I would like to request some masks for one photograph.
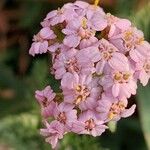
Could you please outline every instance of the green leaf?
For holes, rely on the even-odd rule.
[[[150,24],[150,12],[149,14],[150,6],[150,1],[147,5],[135,14],[133,14],[133,16],[131,18],[138,28],[140,28],[144,33],[146,39],[149,40],[150,40],[150,34],[149,30]]]
[[[138,105],[140,116],[141,123],[144,135],[147,145],[148,149],[150,149],[150,85],[148,85],[148,86],[144,88],[140,85],[138,89],[137,99],[138,101]]]

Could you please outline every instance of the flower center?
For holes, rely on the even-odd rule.
[[[92,131],[92,129],[96,126],[94,120],[95,119],[90,118],[92,119],[90,119],[85,122],[85,129],[88,131]]]
[[[42,105],[43,107],[47,107],[50,103],[46,97],[45,97],[43,101],[42,100]]]
[[[125,81],[129,80],[129,79],[131,75],[129,73],[125,73],[124,75],[123,73],[123,78]]]
[[[76,94],[78,95],[75,101],[76,106],[77,105],[81,103],[79,102],[85,101],[90,94],[89,89],[85,86],[77,85],[76,90]]]
[[[141,45],[143,43],[144,39],[143,37],[139,38],[138,38],[135,43],[138,45]]]
[[[144,39],[142,35],[137,35],[139,34],[135,32],[139,32],[134,30],[136,29],[132,28],[128,30],[124,33],[123,38],[123,39],[125,43],[126,48],[131,49],[137,46],[137,45],[141,45],[143,43]]]
[[[74,58],[75,59],[71,59],[65,62],[66,64],[66,69],[70,72],[79,72],[80,71],[79,66],[76,59]]]
[[[143,67],[146,73],[150,73],[150,61],[148,60],[147,60],[144,65]]]
[[[82,26],[82,28],[86,29],[87,27],[87,20],[84,16],[81,22]]]
[[[83,39],[88,39],[92,36],[94,36],[96,32],[90,29],[84,28],[80,28],[78,32],[79,36]]]
[[[116,48],[111,45],[106,44],[108,43],[101,43],[101,45],[99,45],[99,50],[101,53],[103,59],[107,61],[112,58],[113,53],[117,51],[118,50],[114,49]]]
[[[112,57],[111,53],[110,53],[106,51],[104,52],[102,52],[102,56],[104,60],[108,60]]]
[[[116,74],[115,72],[114,79],[114,80],[119,81],[122,79],[122,73],[118,72]]]
[[[118,101],[120,102],[113,103],[109,111],[108,118],[111,119],[112,119],[118,115],[125,109],[125,105],[123,101]]]
[[[124,83],[128,82],[131,76],[131,73],[127,72],[123,73],[121,72],[118,72],[114,73],[113,79],[118,82],[120,83]]]
[[[65,113],[66,112],[61,112],[58,116],[57,120],[64,124],[66,123],[66,118],[67,120]]]
[[[133,32],[129,31],[126,31],[124,35],[124,40],[127,41],[131,41],[133,37]]]

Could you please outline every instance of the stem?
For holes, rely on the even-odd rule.
[[[95,0],[94,5],[97,6],[98,6],[99,2],[101,1],[99,0]]]

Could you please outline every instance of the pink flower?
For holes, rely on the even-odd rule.
[[[112,95],[115,97],[119,97],[120,99],[125,97],[128,98],[132,95],[131,94],[135,95],[136,93],[137,86],[136,79],[135,80],[133,74],[132,70],[128,71],[122,72],[117,71],[113,71],[113,72],[109,74],[104,76],[100,81],[99,83],[103,86],[104,91],[111,91]]]
[[[82,1],[75,1],[77,2],[65,4],[62,8],[49,12],[44,20],[41,24],[43,27],[38,34],[34,36],[33,43],[29,51],[32,56],[48,52],[51,56],[52,60],[50,63],[51,67],[50,69],[56,80],[59,80],[60,86],[59,93],[54,93],[50,86],[48,86],[43,90],[35,92],[35,96],[38,102],[41,106],[42,117],[45,121],[45,129],[41,129],[41,134],[46,137],[46,141],[52,145],[52,149],[56,147],[58,140],[63,138],[64,134],[71,132],[79,134],[86,134],[94,136],[94,137],[99,136],[108,128],[105,124],[111,121],[118,121],[122,118],[128,117],[134,113],[136,106],[135,104],[128,108],[128,98],[136,94],[138,79],[144,86],[148,83],[150,76],[150,44],[144,40],[143,32],[134,27],[129,20],[116,17],[110,14],[106,14],[100,6],[91,5]]]
[[[53,101],[56,95],[57,94],[53,93],[53,91],[50,86],[47,86],[44,90],[40,91],[38,89],[35,93],[35,97],[40,105],[41,105],[42,111],[42,115],[47,118],[48,117],[53,115],[53,109],[54,109],[56,105],[57,104]]]
[[[104,8],[102,8],[98,6],[93,5],[89,5],[87,9],[86,10],[86,15],[90,14],[94,14],[95,13],[100,15],[98,16],[104,16],[104,18],[106,14],[103,9]]]
[[[126,30],[119,34],[114,35],[114,36],[109,39],[111,43],[115,45],[122,53],[126,54],[126,53],[131,51],[137,48],[144,43],[144,41],[143,32],[134,27],[129,27],[131,28],[127,28]]]
[[[97,45],[95,45],[85,48],[81,49],[77,54],[77,58],[79,59],[80,63],[83,63],[84,65],[88,62],[92,62],[95,63],[99,61],[100,59],[100,55],[98,54],[100,54],[98,50],[99,50]]]
[[[64,40],[64,44],[69,46],[72,47],[77,47],[80,43],[80,48],[82,48],[87,47],[92,45],[92,44],[97,42],[97,38],[95,36],[96,31],[102,31],[107,26],[107,22],[105,18],[100,14],[102,13],[96,13],[89,11],[86,15],[86,17],[79,17],[73,20],[72,20],[67,24],[66,28],[62,30],[65,35],[66,33],[66,36]],[[87,42],[87,46],[86,44]]]
[[[142,61],[140,61],[136,64],[136,68],[137,72],[136,73],[140,81],[143,85],[144,86],[146,86],[150,78],[150,57]]]
[[[43,27],[48,26],[52,26],[56,25],[60,23],[63,23],[65,21],[66,17],[65,14],[66,16],[65,11],[62,7],[62,9],[54,10],[48,13],[46,17],[42,23],[41,24]]]
[[[139,45],[137,45],[135,49],[130,50],[129,54],[131,59],[136,62],[143,61],[146,59],[144,58],[150,57],[150,44],[148,42],[144,41]]]
[[[29,51],[29,55],[30,54],[33,56],[35,56],[35,54],[39,54],[46,53],[48,49],[49,44],[48,41],[52,39],[55,39],[56,37],[56,36],[52,30],[48,27],[44,27],[46,28],[42,28],[38,34],[34,36],[33,42],[34,41]]]
[[[99,111],[99,119],[104,120],[106,121],[104,122],[109,122],[111,120],[117,121],[120,120],[121,117],[125,118],[130,116],[134,113],[136,106],[137,105],[132,105],[132,107],[128,109],[126,109],[128,103],[126,98],[121,99],[115,98],[114,99],[112,95],[107,96],[103,95],[102,100],[101,98],[98,102],[98,107],[96,109],[98,113]]]
[[[106,127],[103,123],[105,122],[98,120],[95,116],[95,115],[93,111],[87,111],[82,113],[81,113],[79,117],[78,121],[74,122],[72,127],[72,131],[78,134],[86,134],[94,136],[94,137],[99,136],[105,131],[106,128],[107,130],[107,125]]]
[[[67,130],[71,130],[70,129],[72,125],[72,121],[73,122],[77,120],[77,110],[72,108],[74,108],[74,105],[69,104],[62,102],[64,103],[59,103],[61,104],[57,105],[54,111],[54,115],[55,119],[59,121],[61,123],[65,125],[63,126],[65,126]]]
[[[80,44],[80,40],[82,42],[83,38],[84,40],[83,42],[87,41],[88,43],[93,44],[93,41],[96,42],[97,40],[96,36],[95,38],[95,33],[92,29],[88,28],[87,23],[87,19],[85,18],[79,17],[77,18],[72,20],[67,24],[66,28],[61,31],[67,36],[64,39],[64,44],[70,47],[74,47],[74,48],[78,46]],[[90,42],[91,40],[92,42]]]
[[[73,73],[77,72],[75,73],[89,74],[95,71],[94,64],[95,63],[89,60],[91,59],[84,58],[84,60],[79,57],[77,56],[79,56],[81,52],[77,50],[72,48],[73,49],[70,49],[66,51],[64,51],[58,55],[54,62],[53,67],[53,68],[55,71],[55,77],[56,79],[60,79],[68,72]],[[88,58],[88,53],[87,56]],[[85,54],[84,57],[86,56]]]
[[[61,86],[63,91],[64,97],[64,101],[68,103],[74,104],[80,108],[81,110],[92,109],[96,106],[96,102],[98,98],[101,93],[101,90],[99,86],[98,88],[97,81],[91,78],[91,76],[82,75],[66,73],[61,81]]]
[[[55,148],[58,142],[58,140],[63,138],[64,132],[64,127],[57,121],[53,121],[49,124],[47,121],[45,124],[46,128],[45,129],[41,129],[40,131],[41,135],[42,135],[47,138],[46,139],[45,141],[51,144],[53,149]]]
[[[66,4],[60,9],[49,12],[43,22],[41,23],[43,27],[48,26],[54,26],[61,23],[66,22],[68,22],[73,19],[80,16],[84,15],[87,7],[90,5],[86,3],[81,1],[77,1],[74,3],[70,3]]]
[[[93,11],[89,9],[86,14],[87,21],[86,19],[87,23],[87,27],[88,26],[92,29],[96,31],[100,31],[104,30],[107,26],[107,21],[105,17],[105,15],[101,9],[98,11],[94,11],[93,9]]]
[[[52,63],[55,63],[56,59],[58,59],[58,57],[60,54],[65,52],[69,50],[70,48],[66,46],[63,44],[55,44],[48,48],[48,49],[50,52],[52,56]]]
[[[87,3],[83,1],[76,1],[74,4],[74,6],[78,8],[79,9],[86,10],[90,5]],[[79,15],[81,15],[80,13]]]
[[[120,33],[127,29],[131,26],[131,22],[129,20],[125,19],[118,18],[108,13],[106,16],[108,24],[109,29],[110,28],[108,36],[109,38],[116,34]]]
[[[89,6],[89,4],[85,2],[81,1],[75,1],[77,2],[65,4],[63,7],[66,9],[68,9],[68,8],[72,10],[72,13],[75,13],[79,16],[84,16],[86,11]]]
[[[127,57],[121,53],[119,53],[119,50],[114,46],[106,40],[104,39],[103,39],[99,41],[99,52],[100,52],[99,56],[100,60],[97,64],[96,67],[96,71],[98,74],[102,74],[104,69],[105,69],[106,66],[108,70],[109,66],[110,67],[113,69],[115,69],[119,71],[128,71],[129,69],[129,63]]]

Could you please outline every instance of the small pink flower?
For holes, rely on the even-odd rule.
[[[135,80],[133,74],[132,70],[125,72],[115,71],[113,71],[113,72],[109,74],[104,76],[99,83],[103,86],[104,91],[108,91],[110,90],[113,96],[116,97],[122,98],[124,97],[128,98],[132,95],[131,94],[135,95],[136,93],[137,86],[136,79]]]
[[[142,44],[136,46],[136,49],[134,49],[130,50],[129,54],[131,59],[136,62],[143,61],[146,59],[144,58],[150,57],[150,44],[148,42],[144,41],[143,40]]]
[[[90,15],[93,14],[99,14],[100,17],[103,16],[105,17],[106,14],[103,9],[102,7],[97,6],[93,5],[89,5],[87,9],[86,8],[86,13],[87,17],[90,13]],[[107,18],[105,18],[105,19],[106,19]]]
[[[89,6],[89,4],[83,1],[77,1],[74,3],[69,3],[64,5],[64,8],[67,8],[68,10],[68,8],[72,10],[72,13],[75,13],[79,16],[84,16],[86,11]]]
[[[66,103],[62,102],[64,103],[59,103],[61,104],[57,105],[54,111],[54,116],[56,120],[57,120],[65,126],[67,130],[71,130],[70,129],[72,125],[72,121],[73,122],[77,120],[77,110],[72,108],[74,108],[74,105],[73,105]]]
[[[95,45],[85,48],[81,49],[77,54],[77,58],[79,59],[80,63],[86,64],[87,62],[91,62],[95,63],[99,61],[100,59],[100,55],[99,50],[97,45]]]
[[[86,19],[87,26],[96,31],[100,31],[104,30],[107,26],[107,21],[105,17],[105,15],[101,9],[98,11],[94,11],[94,8],[93,10],[89,9],[86,13],[86,17],[87,21]]]
[[[64,39],[64,44],[70,47],[75,47],[73,48],[77,47],[80,43],[81,40],[81,43],[84,38],[87,42],[90,42],[90,39],[93,38],[95,39],[95,43],[96,42],[96,38],[93,36],[95,36],[95,32],[93,32],[93,30],[87,27],[86,28],[87,22],[86,18],[79,17],[71,21],[67,24],[66,28],[61,31],[67,36]],[[92,40],[93,42],[93,39]]]
[[[49,44],[48,41],[52,39],[55,39],[56,37],[56,36],[52,30],[48,27],[44,27],[46,28],[42,28],[38,34],[34,36],[33,42],[34,41],[29,51],[29,55],[30,54],[33,56],[35,56],[35,54],[39,54],[46,53],[48,49]]]
[[[144,86],[146,86],[150,78],[150,57],[142,61],[140,61],[136,64],[136,68],[137,72],[136,73],[140,81],[143,85]]]
[[[53,115],[53,109],[54,109],[56,105],[57,104],[53,101],[56,95],[57,94],[53,93],[53,91],[50,86],[47,86],[44,90],[40,91],[38,89],[35,93],[35,97],[40,105],[41,105],[42,111],[42,115],[47,118],[48,117]]]
[[[92,45],[92,44],[97,42],[97,38],[95,36],[96,31],[100,31],[104,29],[107,25],[107,23],[103,16],[100,15],[101,14],[92,13],[88,13],[86,17],[79,17],[75,19],[70,21],[67,25],[65,29],[62,30],[63,32],[66,36],[64,39],[64,44],[69,46],[72,47],[77,47],[80,43],[80,48],[82,48],[87,47]],[[95,19],[98,17],[99,16],[99,19]],[[87,42],[87,46],[86,44]]]
[[[125,19],[118,18],[108,13],[106,16],[108,24],[109,29],[110,28],[108,36],[109,38],[116,34],[120,33],[127,29],[131,26],[131,22],[129,20]]]
[[[58,57],[60,54],[65,52],[69,50],[70,48],[66,46],[63,44],[56,43],[56,44],[50,46],[48,49],[52,56],[52,63],[55,63],[56,59],[58,59]]]
[[[122,53],[126,54],[128,52],[133,51],[133,50],[138,48],[138,47],[144,43],[144,41],[143,32],[139,30],[135,27],[129,27],[131,28],[127,28],[126,30],[119,34],[117,34],[110,38],[109,41],[117,47]]]
[[[104,39],[103,39],[99,41],[98,46],[100,54],[99,58],[101,58],[98,60],[101,60],[97,63],[96,68],[96,72],[99,74],[103,73],[103,71],[105,68],[106,67],[111,67],[113,69],[120,71],[128,71],[129,69],[129,63],[127,57],[121,53],[120,53],[118,49],[106,40]]]
[[[107,130],[107,125],[106,127],[103,123],[105,122],[98,120],[95,116],[95,115],[93,111],[87,111],[82,113],[81,113],[79,117],[78,121],[74,122],[72,127],[72,131],[78,134],[86,134],[94,136],[94,137],[99,136],[105,131],[106,128]]]
[[[96,106],[96,102],[98,98],[101,93],[101,88],[97,86],[97,81],[93,81],[95,80],[91,78],[91,76],[82,75],[66,73],[63,78],[61,82],[61,86],[63,91],[64,97],[64,101],[68,103],[74,104],[80,108],[81,110],[92,109]]]
[[[115,98],[114,99],[112,95],[109,95],[110,97],[103,95],[102,100],[101,98],[98,102],[98,107],[96,109],[98,113],[99,111],[99,116],[98,114],[99,119],[104,120],[106,121],[104,122],[109,122],[111,120],[117,121],[120,120],[121,117],[125,118],[130,116],[134,113],[136,106],[137,105],[132,105],[132,107],[128,109],[126,109],[128,103],[126,98],[121,99]]]
[[[46,128],[45,129],[41,129],[40,131],[41,135],[44,135],[42,136],[46,137],[46,140],[45,141],[51,144],[53,149],[55,148],[57,144],[59,139],[62,139],[65,131],[64,132],[64,127],[57,121],[53,121],[49,124],[47,121],[45,124]]]
[[[54,62],[53,67],[54,71],[55,69],[54,75],[55,73],[55,78],[58,79],[64,78],[62,77],[68,72],[73,73],[77,72],[75,73],[89,74],[94,72],[95,70],[94,66],[94,62],[93,62],[89,59],[87,59],[88,55],[88,54],[84,55],[84,57],[87,55],[87,57],[83,59],[82,59],[79,57],[77,56],[79,56],[81,52],[78,50],[71,48],[73,49],[70,49],[66,51],[64,51],[58,55]]]
[[[49,25],[53,26],[56,25],[60,23],[63,23],[65,20],[64,10],[63,9],[60,9],[56,10],[49,12],[43,22],[42,23],[41,22],[42,26],[46,27],[44,26],[51,26]]]

